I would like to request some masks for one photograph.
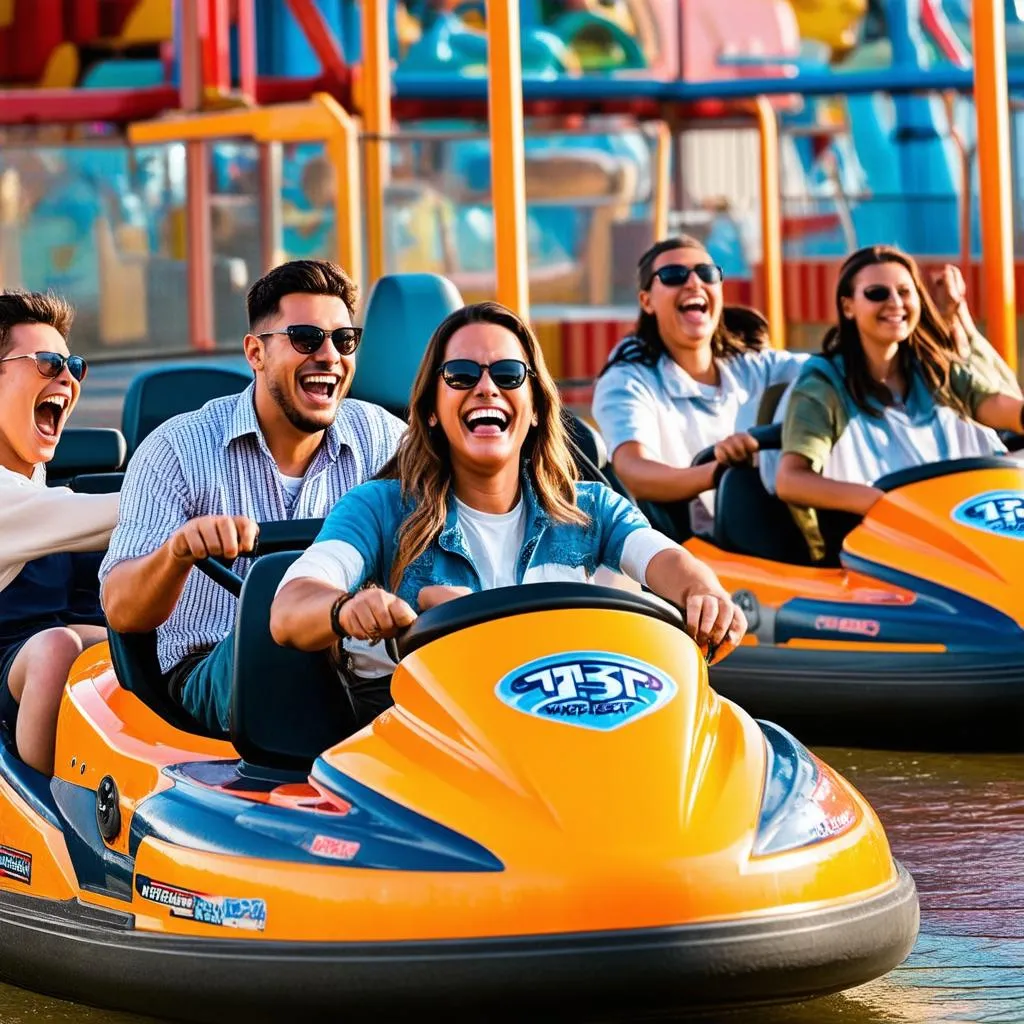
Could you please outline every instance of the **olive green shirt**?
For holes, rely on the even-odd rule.
[[[967,364],[974,375],[981,380],[993,386],[997,392],[1007,394],[1017,398],[1023,397],[1019,381],[988,340],[975,330],[970,337],[970,352],[967,358]]]
[[[791,394],[783,425],[781,447],[783,454],[793,453],[805,457],[815,472],[821,473],[833,448],[849,423],[846,406],[830,381],[816,374],[805,374],[796,383]],[[967,408],[973,419],[983,401],[1004,390],[965,366],[954,363],[950,376],[950,394]],[[825,544],[819,527],[817,509],[789,505],[790,512],[806,538],[813,560],[819,561],[825,556]],[[937,401],[951,406],[950,396],[938,395]]]

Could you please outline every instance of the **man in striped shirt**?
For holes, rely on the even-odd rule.
[[[376,406],[345,397],[352,382],[360,330],[351,326],[358,290],[341,268],[323,261],[299,260],[279,266],[253,285],[247,297],[250,332],[244,338],[244,353],[256,379],[242,394],[213,400],[199,410],[169,419],[146,438],[130,461],[121,493],[120,517],[100,572],[103,605],[110,627],[120,632],[157,631],[158,656],[170,694],[209,732],[222,735],[229,726],[236,599],[192,567],[197,560],[210,556],[236,560],[233,568],[243,576],[251,562],[239,554],[253,550],[258,522],[326,516],[343,493],[373,476],[394,453],[407,424]],[[362,676],[377,675],[377,682],[361,682],[352,691],[358,714],[367,721],[391,702],[387,678],[392,668],[375,649],[350,650]]]

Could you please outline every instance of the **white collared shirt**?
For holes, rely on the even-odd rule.
[[[673,467],[686,468],[700,451],[735,433],[755,427],[759,405],[767,387],[794,380],[808,354],[769,349],[714,361],[720,377],[718,386],[699,383],[666,354],[653,367],[625,362],[614,364],[596,383],[592,413],[611,456],[625,442],[641,442],[653,458]],[[714,511],[714,491],[700,495],[707,522],[695,521],[695,527],[709,523]]]

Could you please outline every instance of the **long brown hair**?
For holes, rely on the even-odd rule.
[[[429,419],[435,412],[438,375],[449,340],[463,327],[477,323],[495,324],[511,332],[521,344],[533,374],[528,378],[538,423],[527,435],[521,453],[541,508],[555,521],[586,525],[590,519],[577,507],[575,485],[578,474],[568,446],[561,418],[561,405],[556,386],[545,364],[539,343],[529,326],[512,311],[497,303],[487,301],[463,307],[449,315],[434,332],[428,344],[410,395],[410,424],[391,463],[381,474],[400,479],[403,497],[412,499],[416,505],[399,528],[397,552],[390,572],[390,589],[396,590],[407,567],[419,557],[440,534],[446,521],[448,498],[453,483],[448,441],[440,425],[430,428]]]
[[[878,408],[868,403],[872,398],[885,407],[893,402],[890,390],[870,375],[855,320],[844,315],[843,298],[853,298],[855,278],[867,266],[894,263],[906,268],[911,277],[920,300],[920,321],[904,344],[900,345],[898,355],[901,370],[908,381],[915,369],[921,373],[931,392],[944,403],[965,415],[969,412],[950,390],[950,366],[959,361],[954,340],[930,296],[915,260],[903,251],[889,245],[876,245],[863,248],[853,253],[842,266],[836,290],[837,323],[828,329],[822,343],[822,352],[829,358],[843,358],[845,383],[855,404],[868,415],[879,416]]]
[[[656,315],[641,309],[632,334],[615,351],[602,370],[600,376],[617,363],[624,362],[653,366],[668,352],[659,332]],[[657,242],[642,254],[638,262],[637,273],[638,291],[649,291],[654,281],[654,263],[661,254],[674,249],[691,248],[707,253],[706,247],[697,239],[687,234],[667,238]],[[730,330],[723,314],[716,325],[711,340],[711,346],[714,357],[728,359],[748,351],[748,346],[740,335]]]

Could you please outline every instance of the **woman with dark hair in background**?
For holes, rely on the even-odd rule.
[[[882,495],[872,484],[885,474],[915,465],[1006,450],[994,430],[1021,432],[1024,402],[961,362],[948,327],[933,302],[913,258],[894,247],[876,245],[856,251],[843,265],[836,291],[837,323],[826,333],[821,354],[810,359],[786,398],[781,455],[774,484],[779,497],[789,503],[816,560],[825,554],[816,509],[834,509],[864,515]]]
[[[749,461],[759,446],[748,430],[757,423],[760,404],[767,388],[794,380],[806,355],[766,348],[767,324],[757,312],[740,307],[724,308],[721,270],[697,240],[683,236],[662,240],[642,255],[638,267],[640,313],[634,334],[617,345],[599,378],[594,392],[593,415],[604,438],[617,476],[636,498],[668,503],[701,497],[692,507],[693,528],[704,529],[712,522],[714,488],[722,468]],[[715,445],[715,461],[692,468],[693,456],[710,445]]]

